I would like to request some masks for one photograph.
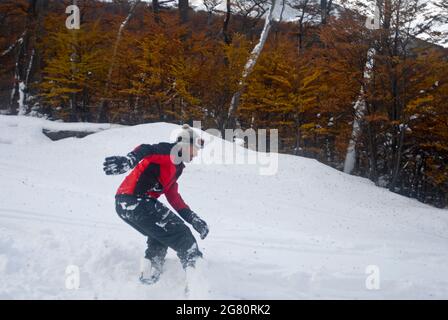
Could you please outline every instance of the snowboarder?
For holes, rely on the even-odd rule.
[[[118,175],[133,169],[119,186],[115,196],[116,210],[120,218],[147,237],[147,248],[145,254],[146,267],[141,271],[140,280],[145,283],[152,283],[158,280],[162,272],[168,247],[176,251],[184,269],[195,266],[195,261],[202,256],[195,239],[189,228],[185,225],[184,221],[188,222],[199,234],[202,240],[207,236],[209,229],[205,221],[192,211],[179,194],[177,180],[185,167],[184,162],[190,162],[204,146],[204,141],[189,125],[183,125],[175,143],[142,144],[125,156],[114,156],[105,158],[104,171],[106,175]],[[170,204],[183,219],[183,220],[158,200],[163,193]]]

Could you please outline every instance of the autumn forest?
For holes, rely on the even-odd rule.
[[[107,2],[94,0],[1,0],[0,5],[0,113],[28,115],[73,122],[107,122],[129,125],[162,121],[180,124],[200,120],[204,128],[279,129],[279,152],[312,158],[340,170],[364,177],[389,190],[438,207],[448,206],[448,49],[442,45],[447,35],[436,30],[435,25],[448,24],[448,0],[433,1],[439,13],[414,24],[429,2],[418,0],[402,1],[398,0],[364,1],[349,6],[343,2],[303,0],[202,0],[201,10],[193,8],[191,1],[138,1],[116,0]],[[380,7],[381,18],[376,29],[366,25],[367,5],[376,3]],[[74,3],[80,8],[80,28],[68,29],[66,8]],[[292,19],[287,12],[294,12]]]

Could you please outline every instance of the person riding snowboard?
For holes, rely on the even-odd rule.
[[[133,169],[122,182],[117,191],[115,197],[116,210],[120,218],[147,237],[147,248],[145,254],[146,267],[141,271],[140,280],[145,283],[152,283],[158,280],[162,272],[168,247],[176,251],[183,268],[194,267],[197,259],[203,257],[195,238],[189,228],[185,225],[184,221],[188,222],[199,234],[202,240],[207,236],[209,229],[205,221],[192,211],[179,194],[177,181],[185,166],[184,162],[189,163],[204,146],[204,141],[189,125],[183,125],[175,143],[162,142],[157,144],[141,144],[125,156],[114,156],[105,158],[104,171],[106,175],[116,175],[125,173]],[[171,206],[175,209],[182,219],[163,204],[158,199],[163,193]]]

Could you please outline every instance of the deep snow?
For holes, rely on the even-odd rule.
[[[204,240],[197,239],[206,259],[200,268],[200,285],[203,290],[196,290],[195,298],[235,299],[382,298],[448,298],[447,254],[448,244],[448,210],[440,210],[376,187],[368,180],[344,174],[313,160],[280,154],[278,173],[270,176],[260,175],[257,165],[212,165],[188,164],[179,182],[183,199],[210,224],[210,235]],[[77,128],[74,124],[53,123],[45,120],[26,117],[0,116],[0,299],[54,299],[179,299],[184,298],[184,273],[173,251],[169,251],[165,273],[158,284],[149,287],[138,283],[138,270],[145,248],[145,238],[120,220],[114,211],[114,193],[124,176],[105,176],[102,171],[103,157],[111,155],[124,155],[140,143],[153,143],[168,139],[177,125],[160,123],[129,127],[83,124],[83,128],[107,129],[81,139],[71,138],[53,142],[41,133],[42,127],[51,126]],[[380,273],[380,290],[366,289],[366,269],[370,265],[378,266]],[[80,271],[80,288],[72,290],[66,288],[66,267],[77,265]],[[238,146],[238,153],[247,152]]]

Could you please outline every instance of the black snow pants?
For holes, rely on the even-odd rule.
[[[130,195],[116,195],[116,210],[120,218],[147,237],[147,247],[145,257],[151,261],[157,263],[162,263],[164,262],[168,247],[176,251],[183,267],[194,266],[196,259],[203,256],[193,235],[182,219],[155,198],[147,197],[137,197]]]

